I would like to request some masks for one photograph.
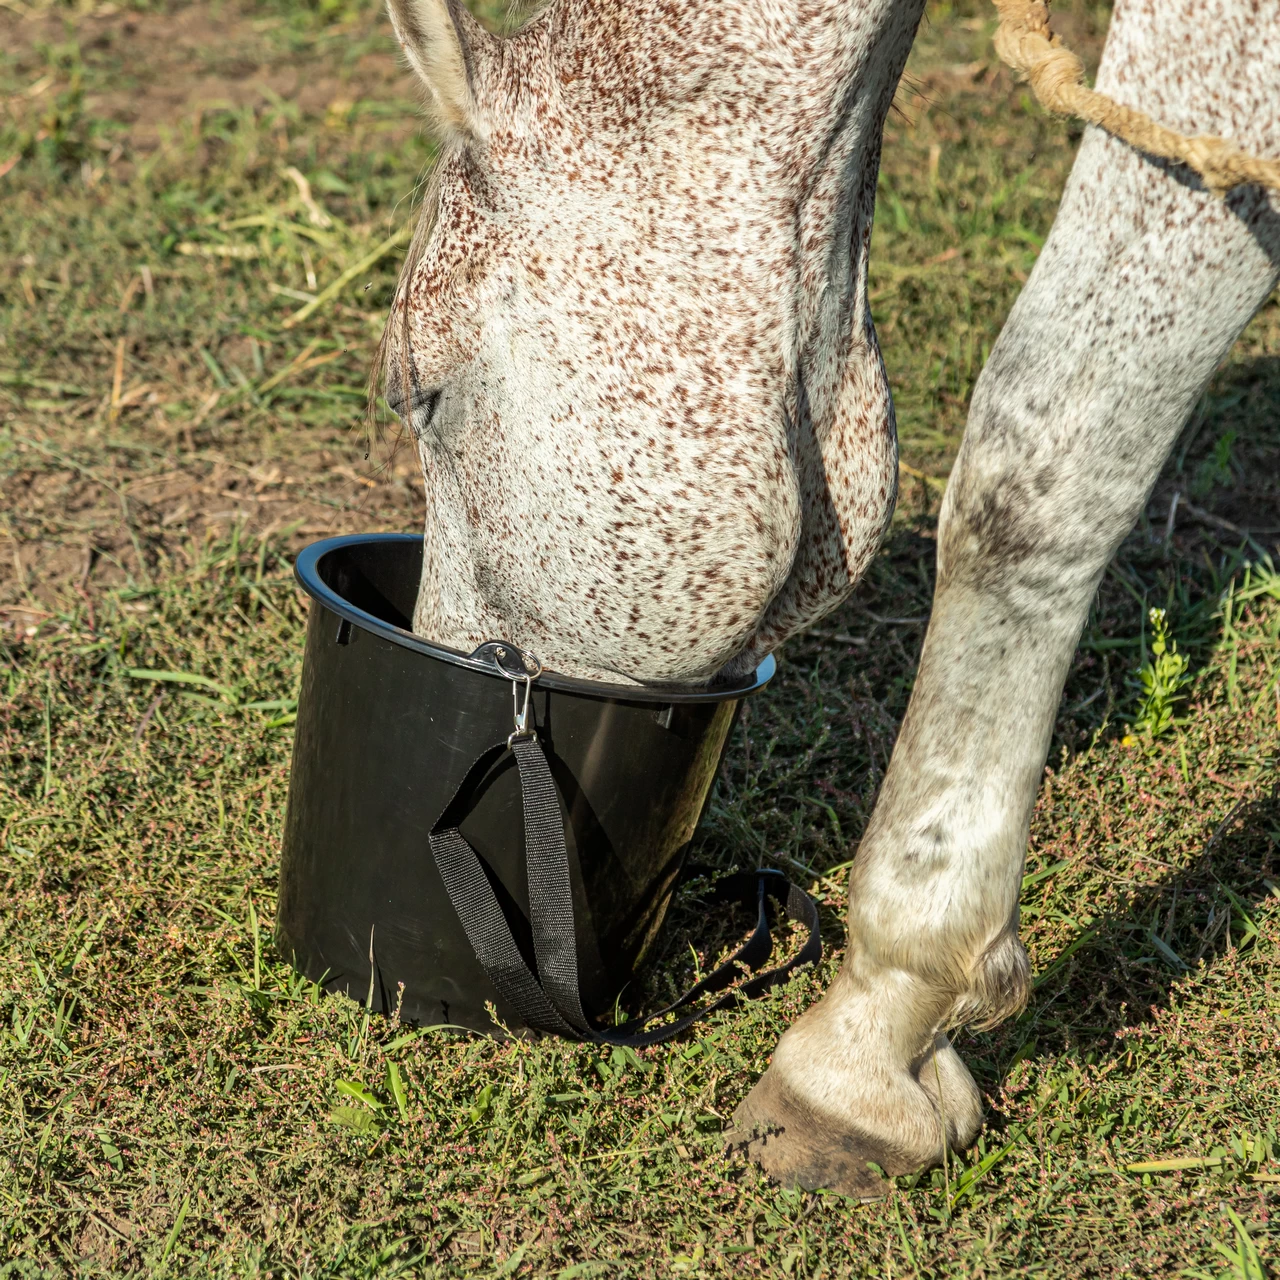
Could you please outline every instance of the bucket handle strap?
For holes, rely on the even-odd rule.
[[[724,876],[711,888],[710,902],[739,901],[756,912],[756,928],[738,951],[673,1003],[641,1020],[633,1029],[597,1028],[586,1015],[581,1000],[568,860],[560,804],[541,741],[534,735],[512,737],[479,756],[429,833],[429,844],[445,888],[475,953],[496,989],[530,1027],[578,1040],[640,1048],[673,1038],[703,1017],[763,993],[802,966],[819,962],[822,952],[817,908],[810,897],[773,868]],[[526,964],[479,857],[460,833],[459,825],[476,786],[508,749],[515,757],[522,791],[532,932],[538,974]],[[809,930],[804,945],[791,960],[766,972],[757,972],[774,950],[765,902],[770,897],[780,904],[788,917]],[[722,991],[740,977],[743,966],[755,975],[709,1005],[646,1031],[645,1025],[685,1007],[704,994]]]

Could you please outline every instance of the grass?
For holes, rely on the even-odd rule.
[[[988,1100],[988,1124],[975,1150],[869,1206],[782,1190],[720,1155],[718,1133],[786,1026],[840,963],[846,866],[870,811],[906,701],[931,595],[934,516],[977,371],[1051,221],[1074,141],[993,64],[985,10],[933,4],[888,133],[872,287],[909,469],[892,535],[851,605],[787,647],[778,681],[745,711],[696,854],[719,866],[778,865],[815,888],[829,945],[822,970],[673,1044],[634,1054],[553,1042],[508,1044],[371,1020],[356,1002],[321,997],[283,964],[270,939],[304,608],[288,574],[296,548],[323,532],[416,525],[422,500],[412,459],[353,430],[360,386],[397,266],[393,249],[291,328],[284,322],[403,226],[413,185],[430,159],[372,3],[6,4],[0,11],[1,168],[0,284],[0,1082],[0,1276],[231,1275],[1181,1276],[1253,1279],[1280,1271],[1280,796],[1280,578],[1268,560],[1280,522],[1280,306],[1269,302],[1215,380],[1102,586],[1069,678],[1032,834],[1021,914],[1037,986],[1020,1019],[958,1041]],[[721,943],[680,900],[644,982],[650,999],[683,982]],[[1154,608],[1162,608],[1192,680],[1166,716],[1138,725]],[[1072,40],[1096,56],[1105,10],[1066,9]],[[288,167],[307,178],[320,227]]]

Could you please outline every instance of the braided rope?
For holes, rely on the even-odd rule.
[[[1254,184],[1280,192],[1280,161],[1254,157],[1228,139],[1209,135],[1187,136],[1165,127],[1143,113],[1083,85],[1084,69],[1080,59],[1050,31],[1048,5],[1040,0],[993,0],[1000,14],[1000,24],[994,39],[995,50],[1005,63],[1027,78],[1038,101],[1051,113],[1061,116],[1074,116],[1100,128],[1137,150],[1190,167],[1202,178],[1207,189],[1222,198],[1239,185]]]

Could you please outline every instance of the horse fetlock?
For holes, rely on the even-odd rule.
[[[1017,1014],[1025,1007],[1031,990],[1031,978],[1029,958],[1014,928],[1010,926],[1001,932],[983,952],[971,971],[968,987],[956,1000],[947,1022],[952,1027],[967,1024],[979,1030],[988,1029]]]

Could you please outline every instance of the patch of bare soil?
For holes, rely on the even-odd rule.
[[[374,11],[367,22],[336,27],[311,41],[285,39],[286,21],[281,17],[264,17],[252,6],[238,11],[228,6],[194,4],[168,12],[139,12],[108,7],[72,18],[52,13],[24,18],[0,6],[0,44],[35,87],[51,49],[74,45],[82,62],[109,83],[90,86],[83,108],[99,118],[128,126],[127,142],[131,151],[144,152],[156,148],[165,133],[204,109],[256,107],[285,102],[303,114],[322,114],[336,105],[340,110],[359,100],[404,97],[408,88],[405,74],[397,64],[385,17]],[[405,131],[416,127],[412,116],[407,116]]]
[[[292,457],[254,458],[252,449],[186,451],[133,440],[104,440],[90,466],[60,449],[56,441],[33,434],[14,437],[18,457],[0,491],[0,628],[23,632],[66,605],[68,588],[90,604],[103,590],[130,582],[141,588],[158,576],[194,561],[196,547],[209,538],[227,538],[236,529],[245,540],[273,540],[292,553],[319,537],[376,529],[413,529],[420,524],[424,500],[415,456],[410,449],[383,449],[381,460],[364,458],[362,448],[323,447]]]
[[[361,383],[375,345],[377,305],[329,304],[314,324],[295,334],[264,333],[299,302],[266,294],[268,275],[252,283],[255,311],[246,312],[233,284],[235,260],[168,257],[157,243],[139,243],[135,262],[173,265],[144,270],[128,257],[126,273],[104,298],[88,239],[42,261],[39,249],[5,260],[4,245],[21,241],[23,220],[45,196],[13,186],[24,177],[24,168],[0,180],[0,303],[17,304],[0,339],[0,631],[26,633],[78,595],[90,610],[101,591],[128,583],[141,587],[192,559],[201,541],[232,535],[276,539],[291,553],[320,536],[371,529],[413,529],[422,524],[423,496],[416,456],[393,436],[368,446],[353,389]],[[80,111],[119,127],[108,133],[122,156],[101,186],[72,169],[52,194],[68,223],[98,221],[100,239],[133,240],[129,201],[163,198],[139,170],[148,154],[211,110],[246,109],[251,147],[264,147],[271,180],[292,158],[279,135],[258,123],[267,112],[287,110],[294,149],[325,133],[326,165],[341,170],[342,149],[387,148],[419,128],[408,79],[396,63],[385,17],[372,3],[340,27],[315,21],[301,31],[269,6],[197,3],[158,13],[104,8],[67,17],[67,9],[24,17],[0,4],[0,73],[22,88],[0,110],[34,127],[77,77],[84,89]],[[286,400],[287,411],[212,376],[204,360],[216,358],[231,377],[246,368],[257,382],[288,365],[296,348],[315,349],[321,349],[281,388],[314,397]],[[175,318],[172,332],[154,322],[182,291],[214,319],[203,357],[191,350],[189,317]],[[190,144],[170,150],[179,175],[217,187],[218,153]],[[377,116],[377,134],[346,131],[333,120],[359,108]],[[59,334],[41,349],[20,332]],[[344,265],[341,257],[320,267],[322,283]],[[383,287],[395,272],[395,258],[383,262]]]

